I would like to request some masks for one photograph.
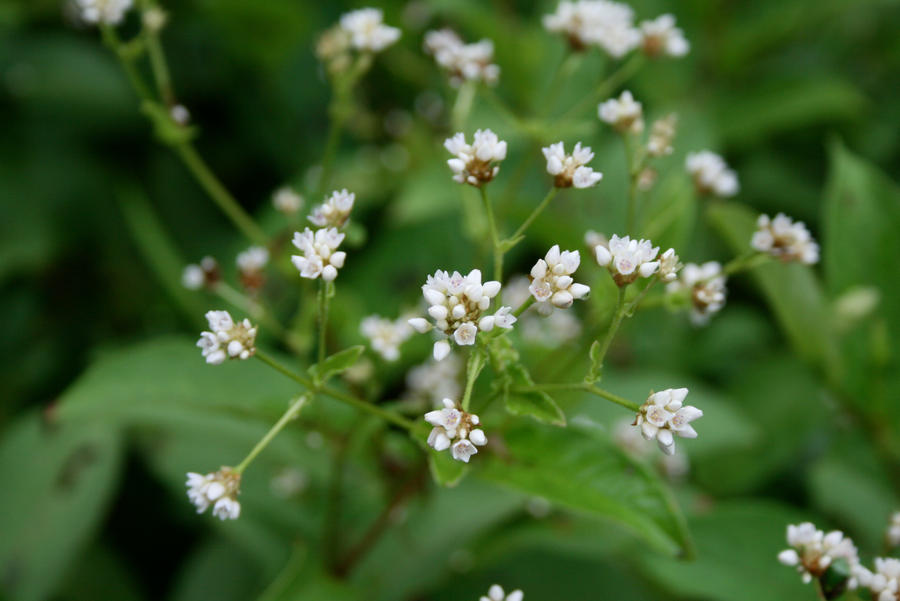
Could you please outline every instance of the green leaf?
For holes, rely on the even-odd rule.
[[[440,452],[434,451],[428,451],[428,459],[430,471],[436,483],[444,487],[454,487],[458,485],[469,471],[469,467],[466,463],[453,459],[449,451]]]
[[[557,403],[546,392],[535,390],[529,391],[512,391],[507,394],[505,400],[506,409],[513,415],[528,416],[540,422],[561,426],[566,426],[566,418],[564,413]]]
[[[365,350],[365,346],[361,345],[357,345],[343,350],[328,357],[320,363],[310,366],[308,371],[313,379],[317,382],[323,383],[335,375],[339,374],[353,366],[359,359]]]
[[[691,544],[680,510],[659,478],[644,466],[630,458],[597,429],[584,426],[571,426],[565,430],[528,427],[519,427],[505,433],[503,443],[507,450],[502,457],[494,454],[481,464],[480,476],[500,484],[533,495],[540,496],[559,506],[621,524],[664,552],[690,554]]]
[[[0,450],[0,472],[3,476],[4,491],[0,499],[0,593],[16,601],[42,600],[51,594],[99,525],[114,488],[121,461],[120,439],[115,432],[101,424],[46,424],[36,412],[21,418],[6,431]]]

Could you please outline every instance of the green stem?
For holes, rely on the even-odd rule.
[[[503,261],[503,253],[500,247],[500,242],[494,216],[492,204],[488,196],[485,185],[480,185],[479,190],[486,215],[490,232],[493,251],[493,276],[495,280],[502,281]]]
[[[512,313],[516,318],[520,317],[522,313],[528,309],[535,301],[535,298],[529,294],[528,298],[516,309]]]
[[[625,312],[628,317],[632,316],[634,312],[647,295],[651,289],[659,279],[658,277],[654,277],[636,297],[628,304]]]
[[[542,384],[536,384],[534,388],[545,391],[576,390],[581,390],[589,392],[635,412],[640,410],[640,405],[625,398],[590,384],[583,382],[578,383],[564,383]]]
[[[261,245],[266,245],[268,240],[266,235],[240,205],[209,168],[203,159],[197,152],[191,143],[186,142],[174,145],[174,149],[185,165],[197,181],[210,197],[240,231],[250,240]]]
[[[101,22],[100,29],[104,44],[111,49],[116,56],[124,70],[128,80],[137,95],[144,101],[152,100],[152,96],[148,87],[144,82],[133,62],[125,53],[122,42],[114,28],[107,24]]]
[[[723,267],[722,273],[729,276],[764,264],[771,260],[771,255],[754,250],[748,252],[733,259]]]
[[[637,184],[639,173],[639,167],[636,163],[631,141],[631,133],[626,131],[622,133],[623,144],[625,150],[628,179],[628,197],[626,219],[626,235],[636,236],[635,224],[637,205]]]
[[[327,324],[329,301],[329,289],[330,283],[321,278],[318,296],[317,318],[318,322],[318,339],[317,360],[320,364],[326,358]]]
[[[175,101],[175,97],[169,71],[160,42],[158,33],[148,31],[145,36],[146,43],[149,55],[151,66],[156,83],[158,92],[160,97],[167,106],[173,105]]]
[[[511,237],[508,240],[509,248],[512,248],[517,242],[517,238],[523,235],[531,224],[544,210],[549,204],[558,192],[558,188],[554,186],[548,192],[543,199]]]
[[[461,84],[458,90],[456,100],[451,110],[451,123],[455,132],[462,131],[464,127],[472,106],[476,92],[476,81],[468,80]]]
[[[475,382],[484,364],[482,360],[479,364],[479,360],[476,354],[482,351],[477,348],[472,348],[469,359],[467,363],[466,380],[466,385],[464,394],[461,405],[463,411],[468,411],[471,401],[471,397]]]
[[[823,601],[827,601],[827,597],[825,593],[821,582],[819,578],[814,578],[813,580],[814,584],[814,588],[816,592],[818,598]]]
[[[582,111],[590,105],[595,104],[607,97],[636,73],[643,63],[644,58],[641,53],[634,53],[630,59],[624,63],[615,71],[602,82],[598,86],[594,92],[588,95],[562,115],[558,121],[565,121]]]
[[[278,421],[254,447],[239,465],[233,469],[240,475],[246,468],[268,445],[285,426],[286,424],[295,418],[303,407],[308,401],[310,396],[309,393],[304,393],[296,399]]]
[[[614,316],[606,335],[596,355],[592,359],[592,363],[588,378],[590,382],[596,381],[601,375],[604,360],[613,339],[626,313],[625,294],[627,286],[620,286],[618,292],[618,298]]]
[[[321,165],[321,171],[314,199],[317,203],[320,197],[324,194],[330,181],[332,170],[345,120],[345,118],[341,112],[332,109],[332,118],[329,127],[322,160]]]

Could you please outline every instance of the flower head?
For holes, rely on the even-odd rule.
[[[484,431],[477,427],[480,421],[477,415],[468,413],[458,408],[453,400],[446,397],[443,401],[444,408],[427,412],[423,418],[434,427],[427,440],[427,444],[439,452],[449,448],[453,459],[467,463],[470,457],[478,452],[476,447],[488,444]]]
[[[667,294],[682,294],[686,291],[690,294],[691,308],[691,321],[697,325],[703,325],[707,323],[711,315],[721,310],[725,303],[726,297],[726,277],[722,272],[721,265],[717,262],[712,261],[699,265],[689,262],[682,270],[679,279],[667,284]]]
[[[680,260],[672,247],[659,256],[660,267],[658,271],[660,279],[665,282],[673,282],[677,277],[677,273],[682,267]]]
[[[635,101],[630,91],[624,90],[618,98],[610,98],[598,106],[598,115],[601,120],[611,125],[619,132],[641,133],[644,128],[642,106],[640,102]]]
[[[302,233],[295,232],[293,244],[305,254],[303,256],[293,255],[291,259],[293,264],[300,272],[302,278],[315,279],[321,276],[324,281],[332,281],[336,278],[338,269],[344,266],[346,252],[336,250],[344,239],[345,235],[334,228],[327,228],[319,229],[313,232],[307,227]]]
[[[632,9],[624,4],[607,0],[578,0],[574,2],[564,1],[559,3],[555,13],[543,16],[543,25],[548,31],[565,34],[573,49],[582,50],[591,46],[597,46],[615,58],[619,58],[640,44],[642,35],[634,26],[633,21],[634,15]]]
[[[665,55],[673,57],[680,57],[687,54],[689,50],[689,44],[684,37],[682,30],[676,27],[676,18],[670,14],[663,14],[655,19],[644,21],[640,24],[642,39],[642,50],[647,56],[654,57]]]
[[[349,192],[345,189],[338,191],[334,191],[326,201],[314,208],[312,213],[308,218],[310,222],[319,227],[333,227],[340,228],[346,223],[352,210],[355,199],[355,194]]]
[[[76,5],[80,12],[81,18],[87,23],[95,24],[102,23],[109,25],[118,25],[123,19],[125,14],[132,6],[134,0],[75,0]]]
[[[269,252],[265,247],[257,246],[253,246],[238,254],[236,261],[239,273],[239,277],[243,286],[250,291],[255,291],[260,289],[264,282],[264,276],[263,271],[269,260]]]
[[[399,39],[401,33],[399,29],[385,25],[383,21],[383,14],[380,9],[370,8],[362,8],[342,15],[340,21],[340,28],[348,34],[353,48],[363,51],[379,52],[393,44]]]
[[[529,290],[531,294],[538,303],[547,306],[542,312],[540,306],[538,310],[545,314],[551,313],[553,307],[564,309],[570,307],[575,299],[583,299],[589,294],[590,288],[583,284],[576,283],[572,276],[580,264],[580,255],[578,251],[560,251],[559,245],[554,245],[547,253],[544,259],[539,259],[531,270],[532,281]]]
[[[760,215],[757,222],[758,230],[752,235],[751,246],[758,251],[767,253],[785,262],[797,261],[806,264],[816,264],[819,259],[819,246],[813,239],[803,222],[794,222],[784,214],[778,213],[774,219],[770,219],[768,215]]]
[[[228,311],[210,311],[206,313],[210,331],[203,331],[197,343],[208,364],[222,364],[226,358],[239,359],[247,359],[255,353],[255,338],[258,330],[248,319],[235,323]]]
[[[593,158],[594,154],[589,147],[582,147],[580,142],[576,143],[572,153],[568,155],[565,152],[563,141],[541,149],[547,161],[547,169],[548,173],[555,176],[554,186],[561,188],[571,187],[582,188],[592,187],[602,179],[603,175],[586,166]]]
[[[672,143],[676,133],[677,119],[677,115],[673,113],[654,122],[651,128],[647,146],[647,152],[650,157],[659,157],[671,154],[673,151]]]
[[[239,518],[241,506],[237,499],[240,490],[241,474],[230,467],[222,467],[219,471],[204,475],[188,471],[186,484],[188,498],[197,507],[197,513],[202,513],[211,506],[213,507],[212,514],[222,520]]]
[[[483,81],[491,85],[497,82],[500,72],[499,66],[493,63],[494,48],[491,40],[485,39],[475,43],[465,44],[457,34],[449,29],[444,29],[426,32],[424,45],[426,52],[433,55],[437,64],[443,68],[450,74],[451,82],[454,86],[458,86],[465,81]]]
[[[737,194],[739,187],[737,176],[734,171],[729,168],[722,157],[708,150],[698,152],[688,153],[686,160],[686,169],[693,179],[699,194],[713,194],[720,197],[729,197]]]
[[[675,450],[674,435],[689,438],[697,438],[697,433],[690,423],[703,415],[702,411],[695,407],[682,404],[688,393],[687,387],[677,389],[668,389],[651,394],[647,400],[640,408],[633,425],[640,427],[642,435],[648,440],[656,439],[659,448],[668,455],[674,454]]]
[[[396,361],[399,357],[399,346],[412,335],[412,330],[406,319],[391,320],[377,315],[370,315],[362,320],[360,328],[362,335],[369,339],[372,348],[383,358],[388,361]]]
[[[466,183],[478,187],[492,180],[499,171],[499,167],[493,163],[505,160],[507,152],[507,142],[499,140],[496,134],[489,129],[475,131],[471,146],[467,143],[463,133],[458,133],[444,141],[445,148],[455,157],[448,160],[448,164],[453,172],[453,179],[460,183]]]
[[[198,290],[205,287],[209,288],[215,285],[221,279],[221,275],[218,263],[212,256],[206,256],[201,259],[200,264],[191,264],[186,266],[182,273],[182,285],[189,290]]]
[[[802,576],[804,582],[809,583],[812,579],[821,577],[836,558],[847,560],[852,573],[858,573],[859,563],[857,550],[852,541],[839,531],[833,531],[826,534],[809,521],[796,525],[788,525],[787,530],[787,541],[790,548],[779,553],[778,558],[779,562],[788,566],[795,566]],[[856,579],[852,577],[848,584],[848,588],[856,588]]]
[[[653,247],[649,240],[634,240],[627,236],[620,238],[614,234],[609,241],[608,246],[599,245],[595,246],[594,250],[597,262],[601,266],[607,267],[616,282],[621,287],[634,281],[639,277],[649,278],[660,269],[660,261],[654,260],[657,256],[660,247]]]
[[[303,197],[290,187],[286,186],[275,191],[272,198],[275,209],[284,214],[289,215],[294,215],[302,208],[304,201]]]
[[[852,573],[854,577],[851,581],[858,581],[858,584],[871,592],[873,601],[896,601],[900,596],[900,560],[893,558],[876,558],[874,562],[875,566],[875,573],[856,563],[851,563]],[[804,580],[808,581],[805,573]]]
[[[426,284],[422,286],[423,295],[429,306],[427,313],[434,320],[433,324],[422,318],[409,319],[409,324],[420,333],[428,332],[433,327],[452,339],[458,345],[465,346],[474,344],[479,331],[487,332],[495,327],[510,329],[517,319],[510,313],[511,307],[502,307],[492,315],[484,315],[490,306],[492,299],[499,294],[501,287],[500,282],[490,281],[482,283],[480,271],[476,269],[464,276],[457,272],[450,273],[438,269],[433,276],[428,276]],[[434,344],[433,354],[436,360],[441,361],[450,351],[450,343],[446,340],[440,340]]]
[[[522,601],[524,595],[521,590],[516,590],[511,592],[507,595],[502,587],[494,583],[489,590],[487,596],[482,596],[479,601]]]

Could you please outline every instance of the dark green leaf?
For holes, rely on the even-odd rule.
[[[360,344],[343,350],[328,357],[320,363],[310,366],[309,371],[312,378],[318,382],[325,382],[335,375],[339,374],[353,366],[357,362],[366,348]]]

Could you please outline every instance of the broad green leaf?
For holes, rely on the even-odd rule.
[[[466,463],[453,459],[449,450],[439,452],[428,450],[428,457],[429,469],[436,483],[445,487],[454,487],[458,485],[469,471],[469,467]]]
[[[309,368],[309,372],[313,379],[320,382],[325,382],[333,376],[339,374],[353,366],[359,359],[366,348],[362,345],[357,345],[338,352],[326,358],[320,363],[313,365]]]
[[[4,490],[0,501],[0,592],[12,601],[35,601],[49,597],[99,525],[112,494],[121,461],[120,437],[108,427],[98,423],[69,424],[62,422],[45,423],[39,414],[33,413],[23,416],[6,430],[0,449],[0,472],[3,476]]]
[[[531,417],[537,421],[560,426],[566,426],[566,417],[559,405],[546,392],[535,390],[529,391],[512,391],[507,394],[505,400],[506,410],[515,415]]]
[[[529,494],[542,497],[557,505],[596,517],[610,520],[628,528],[661,550],[673,554],[689,554],[691,545],[680,511],[663,483],[643,465],[632,460],[595,428],[571,426],[564,430],[548,428],[519,427],[505,433],[503,443],[508,451],[501,456],[493,455],[481,464],[480,475],[489,480]]]
[[[170,601],[193,601],[201,599],[217,599],[223,601],[241,601],[251,598],[262,586],[261,575],[246,553],[225,538],[215,537],[198,548],[188,557],[183,566],[182,572],[170,596]]]

